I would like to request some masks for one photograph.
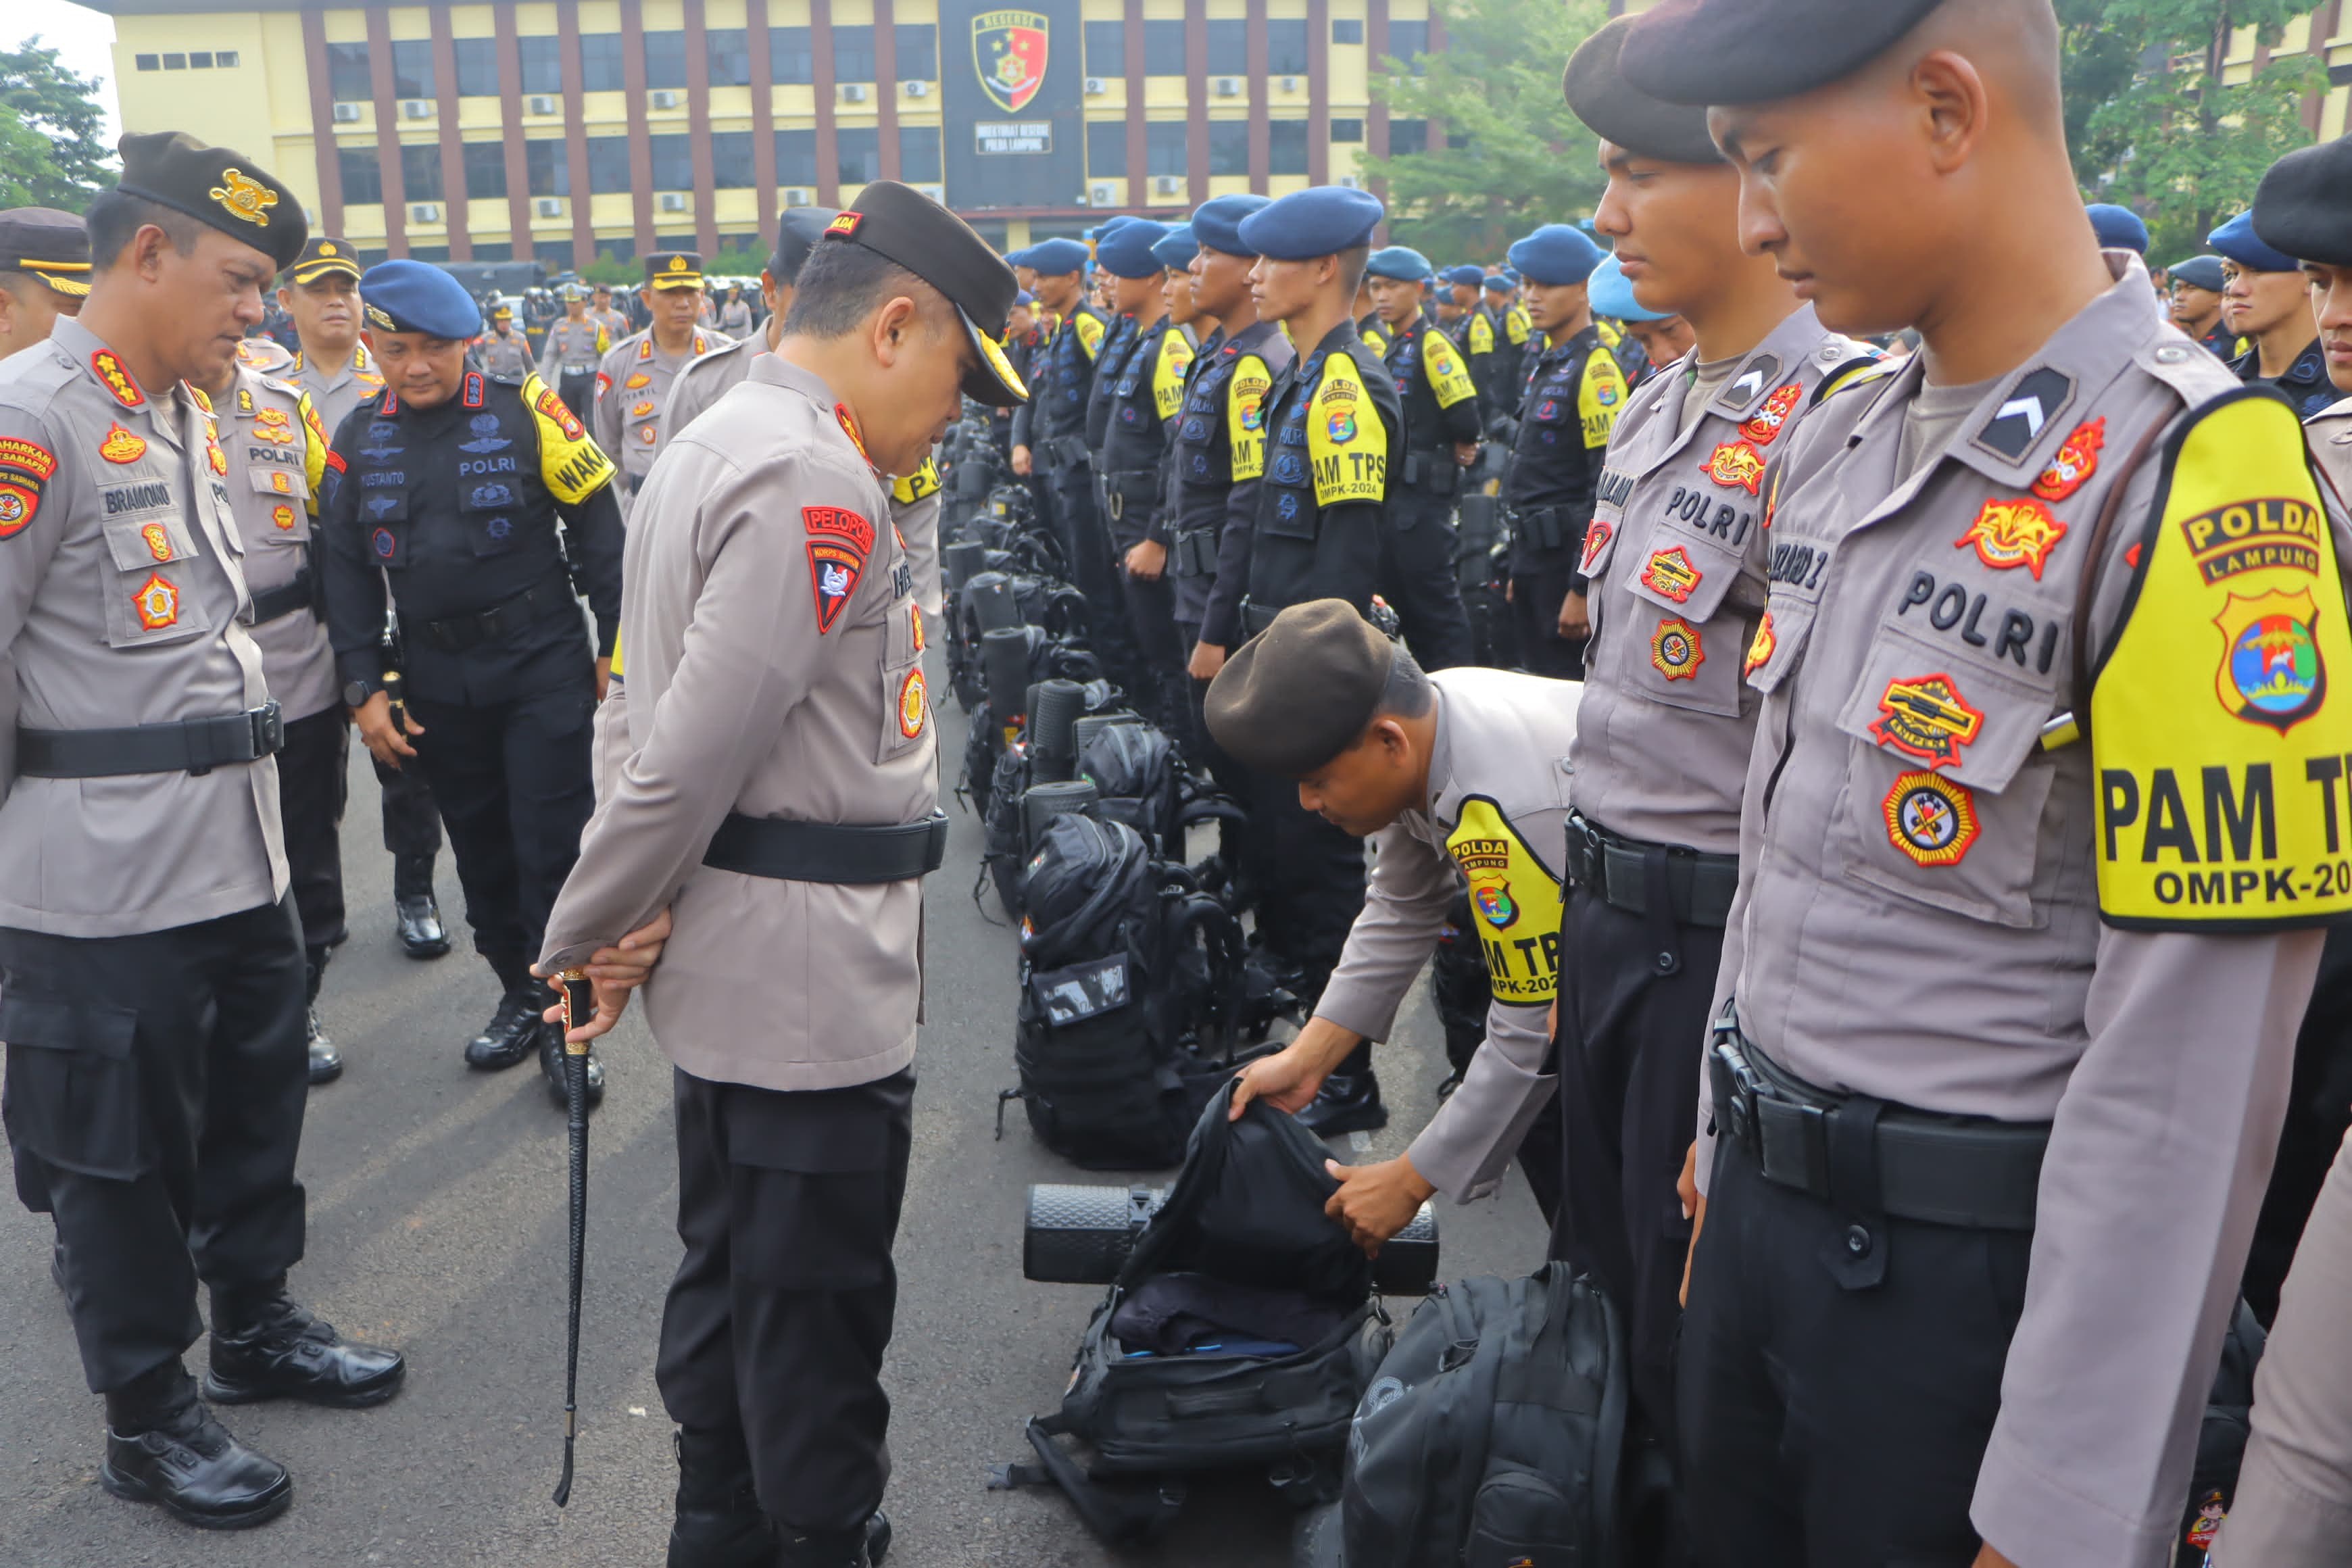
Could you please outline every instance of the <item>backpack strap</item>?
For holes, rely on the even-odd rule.
[[[1032,1419],[1025,1427],[1025,1436],[1038,1457],[1039,1465],[1012,1464],[999,1468],[990,1484],[992,1490],[1051,1484],[1067,1495],[1087,1527],[1112,1546],[1136,1544],[1164,1532],[1181,1512],[1188,1495],[1182,1483],[1172,1477],[1134,1487],[1111,1487],[1092,1479],[1054,1440],[1052,1428],[1045,1420]]]

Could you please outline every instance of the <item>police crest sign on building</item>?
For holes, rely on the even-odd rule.
[[[991,100],[1006,113],[1016,114],[1027,107],[1044,83],[1048,55],[1050,26],[1047,16],[1030,10],[1004,9],[980,12],[971,19],[972,49],[980,82]]]

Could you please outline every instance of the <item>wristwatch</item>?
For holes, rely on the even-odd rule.
[[[342,689],[342,698],[347,707],[355,709],[363,705],[372,695],[383,689],[382,683],[374,679],[361,678],[346,682]]]

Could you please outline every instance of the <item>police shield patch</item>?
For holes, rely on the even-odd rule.
[[[977,77],[990,99],[1007,113],[1019,113],[1036,95],[1044,82],[1047,60],[1049,20],[1044,14],[1024,10],[1006,9],[979,12],[971,18],[972,47]]]

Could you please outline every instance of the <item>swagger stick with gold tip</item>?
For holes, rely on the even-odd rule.
[[[560,1508],[567,1505],[573,1479],[576,1426],[576,1388],[584,1253],[588,1112],[586,1092],[587,1042],[572,1040],[572,1032],[594,1016],[593,993],[583,968],[560,971],[564,1040],[564,1080],[568,1110],[570,1171],[570,1235],[568,1323],[564,1415],[564,1444],[562,1473],[551,1500]]]

